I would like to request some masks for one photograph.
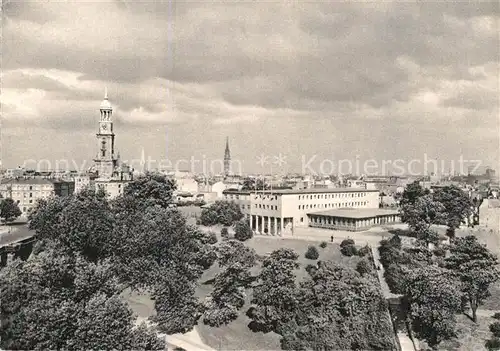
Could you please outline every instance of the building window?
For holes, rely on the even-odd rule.
[[[300,220],[301,224],[303,221],[303,217],[301,217]]]
[[[29,200],[30,205],[32,202],[33,204],[33,200]]]
[[[31,186],[29,186],[29,190],[32,190],[33,187]]]

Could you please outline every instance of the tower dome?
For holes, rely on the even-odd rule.
[[[101,103],[100,108],[102,110],[112,110],[112,107],[108,99],[107,89],[105,89],[105,94],[104,99]]]

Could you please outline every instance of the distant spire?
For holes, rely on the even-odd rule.
[[[104,99],[107,100],[108,98],[108,96],[107,87],[105,87]]]

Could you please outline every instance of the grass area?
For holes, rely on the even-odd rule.
[[[478,323],[473,323],[466,315],[459,315],[457,318],[457,337],[442,343],[438,346],[439,350],[448,351],[468,351],[472,350],[477,351],[487,350],[484,343],[493,336],[492,335],[489,330],[489,325],[495,321],[493,318],[487,317],[478,317]]]

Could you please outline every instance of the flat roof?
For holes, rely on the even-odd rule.
[[[317,215],[331,217],[354,218],[369,218],[386,215],[392,215],[399,214],[398,210],[383,209],[375,208],[338,208],[340,209],[335,209],[323,211],[308,213],[308,215]]]
[[[364,192],[379,192],[379,190],[373,189],[349,188],[314,188],[312,189],[287,189],[265,190],[257,190],[247,191],[227,189],[223,191],[223,193],[234,194],[248,194],[252,193],[263,194],[287,194],[296,194],[300,195],[305,194],[330,193],[338,193],[351,192],[355,193]]]

